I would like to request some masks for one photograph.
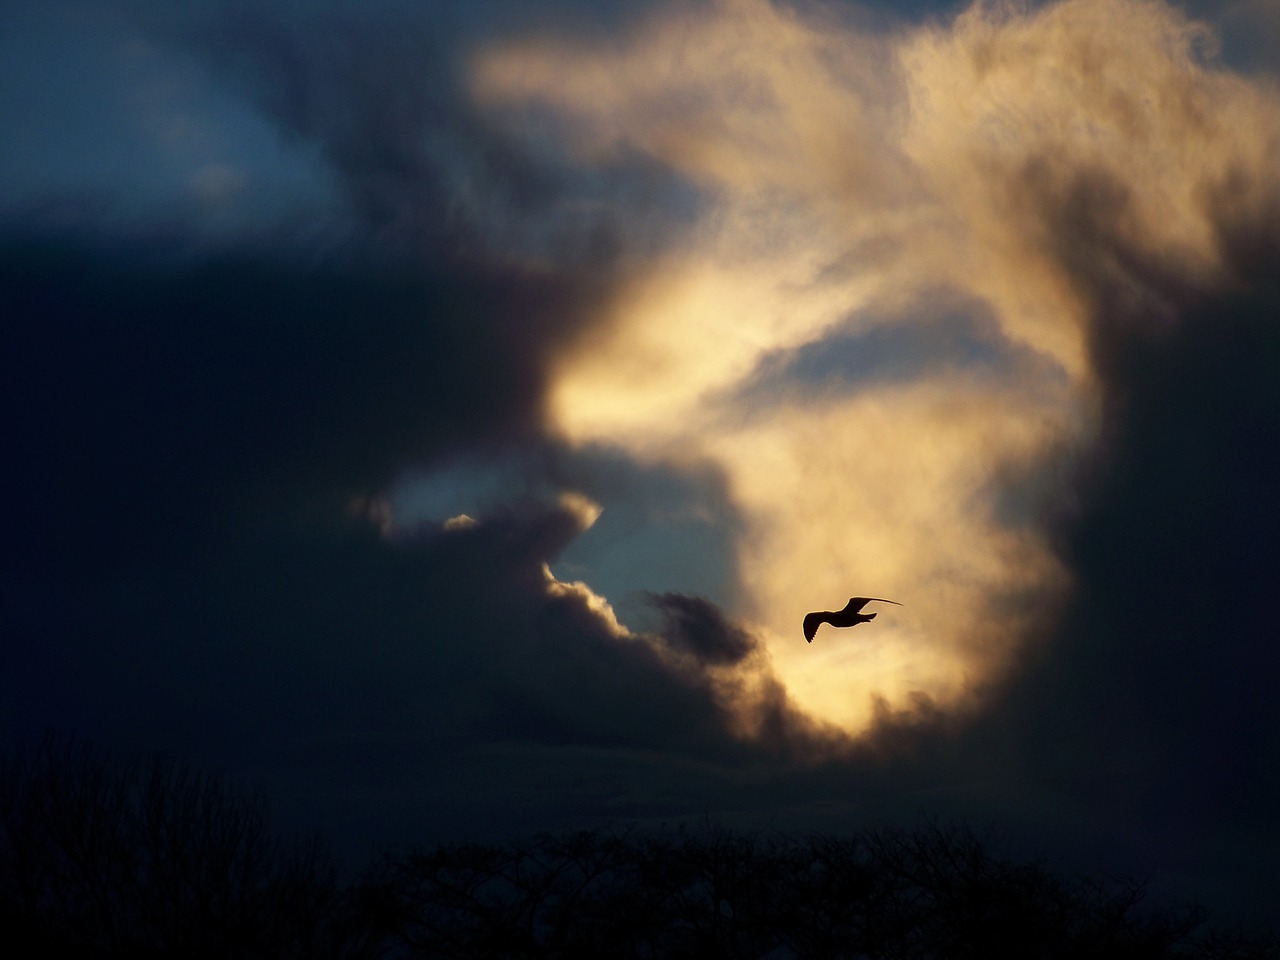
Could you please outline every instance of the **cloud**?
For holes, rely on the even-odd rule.
[[[269,502],[274,495],[339,496],[380,489],[409,463],[428,464],[462,447],[537,434],[549,341],[568,334],[604,281],[476,267],[445,273],[369,270],[340,263],[320,269],[231,256],[190,263],[141,245],[127,254],[14,239],[3,251],[10,312],[6,374],[13,396],[23,401],[6,414],[26,458],[21,497],[39,508],[27,520],[41,549],[70,549],[90,531],[72,517],[89,513],[118,550],[235,498]],[[86,492],[148,505],[142,517],[95,509]]]
[[[631,243],[637,243],[643,218],[657,244],[666,227],[662,216],[641,216],[644,210],[674,211],[680,189],[659,167],[635,158],[620,158],[591,183],[570,173],[554,140],[518,144],[501,134],[465,91],[463,64],[471,48],[500,23],[508,30],[529,19],[529,11],[501,0],[467,10],[384,3],[353,10],[341,4],[323,4],[303,17],[284,4],[219,3],[196,13],[152,13],[153,32],[188,51],[221,81],[255,107],[299,155],[316,156],[341,195],[342,218],[328,228],[345,247],[381,256],[501,259],[526,263],[607,263],[616,249],[623,215]],[[576,14],[580,24],[607,22],[616,16],[604,4]]]
[[[6,719],[21,730],[50,722],[93,730],[102,741],[165,749],[207,764],[258,773],[305,807],[311,782],[339,823],[350,803],[336,783],[373,791],[404,779],[391,808],[427,793],[437,799],[414,816],[468,819],[476,800],[426,785],[451,762],[464,780],[485,749],[526,751],[512,777],[514,794],[537,795],[529,755],[563,750],[568,777],[582,777],[602,751],[639,752],[720,768],[755,752],[740,715],[760,698],[681,645],[738,630],[701,599],[701,626],[682,620],[677,633],[631,631],[590,585],[551,572],[560,553],[599,517],[600,507],[566,481],[546,415],[550,364],[608,310],[619,275],[595,240],[550,262],[519,229],[523,200],[503,190],[540,163],[507,149],[446,86],[418,97],[406,88],[449,71],[407,41],[388,57],[380,27],[354,23],[347,46],[303,27],[269,22],[252,42],[234,28],[208,61],[234,74],[290,135],[313,141],[351,199],[350,235],[316,253],[306,230],[282,230],[270,252],[252,231],[241,248],[194,246],[144,225],[126,242],[95,220],[70,241],[33,206],[7,216],[0,256],[6,312],[4,437],[19,469],[6,480],[6,498],[25,507],[6,518],[5,611],[13,631],[5,666]],[[531,464],[541,478],[527,499],[501,483],[497,502],[419,523],[402,523],[393,506],[396,481],[493,456]],[[798,731],[779,753],[804,749],[803,722],[776,688],[766,704],[774,728]],[[529,203],[566,204],[563,185],[536,182]],[[611,183],[653,180],[644,164],[622,164]],[[494,210],[467,206],[493,188]],[[208,24],[182,24],[188,43]]]
[[[282,229],[280,247],[192,252],[160,228],[130,246],[111,234],[65,244],[36,204],[8,217],[2,257],[8,480],[6,611],[18,639],[6,649],[6,699],[21,724],[47,719],[264,773],[301,802],[400,811],[406,835],[541,826],[556,818],[683,816],[718,810],[824,825],[916,807],[997,811],[1073,837],[1137,845],[1146,863],[1217,862],[1276,845],[1267,817],[1277,796],[1269,605],[1277,583],[1275,340],[1279,110],[1274,89],[1218,66],[1206,31],[1169,6],[1137,0],[1076,0],[1036,6],[985,4],[919,25],[874,26],[838,10],[731,0],[621,14],[606,32],[552,19],[503,29],[325,11],[304,21],[278,7],[194,17],[170,33],[293,143],[314,152],[347,202],[318,259],[305,229]],[[799,617],[857,592],[903,600],[874,624],[805,646]],[[1265,897],[1269,878],[1248,874],[1231,895]]]
[[[1277,362],[1277,294],[1266,280],[1247,289],[1181,300],[1174,330],[1111,328],[1107,349],[1101,439],[1081,471],[1078,502],[1056,524],[1061,554],[1076,583],[1073,598],[994,697],[973,733],[972,751],[998,741],[1012,749],[1005,769],[1018,771],[1021,799],[1008,798],[1011,807],[1037,802],[1065,821],[1073,810],[1090,810],[1096,833],[1143,861],[1169,866],[1194,862],[1180,893],[1268,915],[1276,893],[1271,877],[1239,865],[1268,862],[1279,853],[1270,811],[1280,799],[1276,708],[1269,689],[1278,667],[1271,608],[1280,568],[1280,521],[1270,491],[1280,479],[1274,440],[1280,428],[1280,398],[1272,373]],[[1276,247],[1249,251],[1274,264]]]
[[[662,612],[666,623],[665,635],[668,642],[676,649],[690,654],[700,661],[715,665],[729,665],[739,663],[756,649],[757,641],[741,628],[726,621],[722,612],[705,598],[671,594],[651,596],[651,603]]]
[[[375,267],[338,260],[312,266],[250,254],[211,256],[124,243],[111,250],[10,234],[0,251],[5,307],[3,437],[17,467],[4,480],[7,512],[5,721],[23,730],[49,723],[89,730],[104,741],[165,749],[218,767],[310,770],[356,741],[377,753],[391,744],[440,742],[485,722],[497,730],[496,681],[483,652],[486,639],[518,641],[541,627],[610,638],[582,598],[551,599],[543,565],[581,529],[587,504],[574,502],[543,516],[447,531],[467,536],[412,549],[382,539],[392,520],[377,496],[403,469],[424,469],[485,445],[538,446],[547,345],[571,329],[603,280],[470,265],[451,270]],[[509,598],[511,621],[473,619],[496,595]],[[471,683],[490,693],[474,702],[461,695]]]
[[[298,745],[324,759],[359,741],[373,751],[514,741],[583,749],[645,749],[722,763],[752,749],[740,731],[738,694],[712,673],[736,643],[753,645],[707,601],[690,597],[667,631],[633,633],[588,584],[556,577],[548,566],[600,516],[600,506],[583,494],[510,501],[473,516],[404,524],[380,494],[403,469],[426,470],[484,448],[554,449],[539,418],[548,349],[571,332],[604,281],[473,266],[446,275],[333,263],[321,270],[249,258],[187,259],[146,248],[105,252],[86,246],[10,238],[0,257],[8,306],[5,437],[20,469],[5,482],[9,501],[25,505],[5,520],[14,562],[6,567],[6,607],[12,629],[5,697],[24,726],[75,719],[107,739],[147,743],[221,763],[254,766],[279,751],[296,763]]]
[[[543,37],[492,46],[473,59],[472,90],[500,118],[551,113],[577,164],[588,171],[623,150],[649,155],[697,185],[712,210],[624,283],[609,317],[559,360],[553,375],[550,415],[572,443],[616,442],[641,461],[710,464],[724,472],[729,494],[749,525],[739,544],[745,615],[764,639],[788,690],[805,709],[857,731],[875,722],[877,703],[907,709],[918,695],[957,707],[1001,674],[1068,596],[1072,570],[1043,521],[1076,493],[1068,464],[1094,447],[1104,420],[1110,328],[1174,323],[1188,295],[1227,283],[1216,214],[1206,198],[1240,182],[1267,191],[1278,105],[1268,91],[1205,61],[1209,32],[1161,3],[1077,0],[1030,9],[979,3],[953,19],[877,34],[833,13],[744,0],[663,11],[618,43],[603,45]],[[978,369],[924,364],[882,380],[797,379],[803,363],[916,329],[939,300],[968,305],[936,325],[953,331],[985,321],[998,363]],[[875,645],[848,642],[811,652],[792,643],[803,610],[853,591],[904,598],[908,605],[879,627]],[[771,376],[769,403],[740,403]]]

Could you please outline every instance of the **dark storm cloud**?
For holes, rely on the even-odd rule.
[[[495,272],[485,277],[385,274],[336,265],[323,272],[256,261],[188,262],[137,249],[129,255],[14,241],[5,247],[5,442],[15,468],[6,475],[6,533],[6,703],[19,727],[71,722],[109,741],[140,742],[238,767],[274,761],[282,770],[343,752],[345,742],[401,744],[393,764],[431,763],[425,750],[491,742],[653,750],[724,760],[751,750],[731,735],[731,709],[698,663],[722,661],[748,640],[706,601],[685,601],[669,641],[634,635],[617,625],[585,587],[553,581],[545,568],[581,530],[582,516],[569,508],[519,504],[474,522],[399,531],[390,541],[365,518],[343,512],[353,496],[378,489],[403,465],[427,466],[464,448],[540,442],[537,418],[545,346],[571,330],[586,286]],[[698,642],[695,663],[663,655]]]
[[[396,476],[502,448],[551,448],[541,409],[551,360],[611,298],[607,242],[575,220],[571,232],[587,244],[560,259],[589,264],[581,273],[514,267],[509,248],[527,245],[517,222],[549,221],[590,191],[667,182],[653,164],[630,158],[581,190],[544,158],[511,151],[478,120],[456,84],[463,49],[440,24],[321,14],[314,20],[242,12],[140,23],[198,47],[293,138],[315,143],[351,202],[347,227],[325,220],[342,254],[316,258],[305,229],[271,231],[284,245],[268,252],[257,233],[238,251],[187,244],[180,219],[157,226],[142,218],[124,243],[98,236],[109,227],[82,217],[70,242],[40,202],[9,211],[0,259],[4,312],[4,440],[15,469],[6,475],[6,541],[6,720],[19,730],[50,722],[91,730],[105,741],[157,746],[202,761],[263,770],[287,793],[309,776],[430,779],[436,761],[487,743],[527,744],[530,750],[641,750],[724,761],[753,751],[733,733],[733,706],[699,661],[670,655],[693,637],[716,662],[747,637],[702,600],[696,624],[685,615],[672,638],[627,632],[586,587],[553,580],[546,567],[581,530],[582,516],[567,508],[520,504],[472,522],[397,531],[390,540],[363,516]],[[516,792],[529,787],[537,761],[505,771]],[[487,231],[505,230],[503,256],[489,257]],[[796,716],[778,693],[769,709],[789,724]]]
[[[333,11],[312,20],[284,20],[267,11],[240,8],[218,20],[215,51],[219,62],[242,79],[246,89],[289,135],[317,143],[329,167],[338,175],[358,220],[373,236],[398,244],[457,245],[486,218],[510,207],[528,206],[555,189],[550,172],[505,149],[481,130],[457,87],[457,63],[447,35],[430,21],[379,23],[377,18]]]
[[[108,715],[153,709],[160,729],[190,715],[183,679],[205,675],[204,661],[228,665],[207,672],[242,704],[270,704],[280,657],[311,663],[309,630],[353,644],[428,629],[415,614],[419,601],[383,548],[333,540],[350,498],[376,490],[409,465],[424,467],[460,449],[506,442],[537,443],[539,406],[549,345],[580,321],[591,284],[498,271],[404,274],[330,264],[321,270],[239,258],[191,261],[144,248],[112,251],[10,240],[0,256],[4,308],[3,433],[11,469],[5,474],[6,618],[10,625],[8,691],[46,719],[87,713],[94,698]],[[350,611],[317,621],[304,615],[317,598],[350,592]],[[91,689],[45,697],[63,676],[79,676]],[[382,592],[406,586],[405,609]],[[388,576],[373,594],[362,588]]]
[[[578,589],[549,580],[544,567],[581,528],[577,516],[563,510],[527,505],[469,524],[429,528],[388,541],[360,520],[324,526],[256,523],[227,528],[217,543],[160,565],[122,569],[106,563],[80,579],[29,578],[23,595],[6,597],[11,626],[6,698],[27,724],[74,723],[102,741],[144,745],[266,778],[282,795],[296,795],[344,843],[388,837],[383,824],[346,834],[343,810],[367,791],[389,791],[363,818],[418,804],[395,842],[428,842],[453,824],[488,830],[471,809],[539,802],[539,817],[557,817],[574,806],[602,802],[591,783],[606,775],[631,789],[631,778],[653,761],[624,761],[631,752],[724,768],[721,778],[757,750],[729,735],[730,716],[699,667],[664,656],[660,641],[623,632]],[[76,608],[75,616],[36,607],[33,586]],[[481,796],[455,795],[442,778],[470,779]],[[637,812],[647,805],[638,794],[595,807],[596,815],[620,802]],[[493,749],[507,757],[498,771],[482,772]],[[690,802],[682,786],[672,783],[669,801]]]
[[[317,148],[348,202],[354,241],[404,255],[484,256],[495,252],[553,253],[557,262],[603,263],[624,241],[629,249],[641,248],[646,231],[654,244],[677,221],[688,218],[695,195],[660,165],[638,154],[619,156],[586,176],[571,170],[554,135],[518,146],[472,104],[466,73],[472,48],[502,23],[508,30],[528,20],[528,12],[498,4],[489,9],[379,5],[366,10],[322,5],[304,17],[278,6],[230,3],[163,29],[235,86],[291,139]],[[598,26],[611,20],[608,6],[590,13],[548,7],[541,17]]]
[[[1074,726],[1106,743],[1105,731],[1124,731],[1105,754],[1149,775],[1142,800],[1198,819],[1200,803],[1269,811],[1280,799],[1277,776],[1279,713],[1267,682],[1280,674],[1273,602],[1280,582],[1280,513],[1273,493],[1280,481],[1280,394],[1274,378],[1280,358],[1280,298],[1257,293],[1206,300],[1189,308],[1174,336],[1117,346],[1109,383],[1108,448],[1088,472],[1086,510],[1067,538],[1066,555],[1079,578],[1078,601],[1059,630],[1068,659],[1055,670],[1057,681],[1082,698]]]
[[[1280,708],[1272,687],[1280,672],[1274,607],[1280,584],[1280,362],[1280,220],[1275,203],[1241,201],[1267,192],[1259,183],[1206,184],[1201,194],[1223,258],[1220,271],[1197,275],[1129,229],[1128,188],[1095,170],[1070,170],[1047,163],[1023,181],[1026,201],[1045,216],[1057,255],[1087,305],[1090,353],[1100,380],[1101,425],[1098,443],[1076,460],[1044,522],[1075,583],[1069,603],[1041,619],[1041,634],[1027,638],[1025,659],[955,751],[981,770],[1002,754],[1025,796],[1067,812],[1088,809],[1113,842],[1140,846],[1139,858],[1172,872],[1189,860],[1204,868],[1197,887],[1181,891],[1259,911],[1277,895],[1272,872],[1260,865],[1279,854],[1273,814],[1280,804]],[[1241,867],[1251,855],[1258,868]]]
[[[665,623],[664,636],[675,649],[692,654],[696,659],[715,665],[735,664],[741,661],[758,648],[758,641],[739,626],[728,621],[721,610],[705,598],[672,593],[649,595],[650,603],[662,613]]]
[[[5,301],[5,441],[16,468],[6,477],[6,541],[7,703],[18,726],[71,722],[110,740],[149,744],[223,764],[313,768],[360,741],[374,758],[392,742],[402,751],[378,763],[431,765],[425,751],[501,741],[578,748],[655,750],[722,761],[753,750],[732,735],[732,707],[699,665],[738,659],[754,642],[706,601],[680,597],[668,639],[634,635],[617,625],[585,587],[553,582],[545,568],[581,530],[582,516],[566,508],[522,504],[467,523],[400,531],[391,540],[346,505],[364,503],[405,467],[424,469],[467,450],[544,444],[538,410],[550,350],[584,321],[584,307],[603,294],[604,282],[471,267],[448,275],[332,264],[320,269],[244,257],[190,258],[142,247],[105,253],[82,244],[10,240],[0,261]],[[798,722],[780,693],[770,707],[780,725]],[[694,649],[693,662],[664,655],[663,649]]]
[[[1098,579],[1111,575],[1119,557],[1131,553],[1159,559],[1129,575],[1134,594],[1111,591],[1115,621],[1134,625],[1135,647],[1128,671],[1146,663],[1138,689],[1143,707],[1172,740],[1184,746],[1206,777],[1195,780],[1195,791],[1221,792],[1223,802],[1239,791],[1250,793],[1249,809],[1274,809],[1279,798],[1280,711],[1266,681],[1280,676],[1280,648],[1276,644],[1275,598],[1280,587],[1280,431],[1280,293],[1274,279],[1280,267],[1280,249],[1274,241],[1275,220],[1270,242],[1248,243],[1242,251],[1248,288],[1193,300],[1176,337],[1117,344],[1109,385],[1113,412],[1112,460],[1099,468],[1097,511],[1072,542],[1080,567]],[[1145,622],[1133,623],[1144,610]]]
[[[485,270],[411,274],[344,267],[304,268],[232,257],[195,262],[172,259],[146,248],[106,253],[66,245],[12,241],[4,247],[6,433],[24,469],[11,479],[11,492],[35,508],[19,518],[24,551],[82,549],[85,542],[109,541],[116,552],[164,533],[169,525],[217,522],[205,512],[233,500],[280,494],[331,495],[377,489],[407,464],[426,464],[462,446],[535,434],[550,345],[582,323],[585,304],[600,290],[595,282]],[[137,509],[110,509],[119,500]]]

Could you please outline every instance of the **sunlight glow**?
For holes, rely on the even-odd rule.
[[[488,49],[473,64],[474,95],[506,117],[526,105],[550,108],[577,160],[588,170],[625,149],[644,153],[703,188],[714,209],[663,254],[642,262],[610,317],[559,362],[551,394],[554,423],[571,443],[608,441],[641,459],[713,464],[749,523],[738,543],[746,600],[737,613],[766,639],[776,673],[805,711],[855,732],[869,725],[876,697],[904,709],[921,693],[944,705],[956,702],[1006,665],[1027,621],[1065,595],[1066,575],[1030,517],[1038,507],[1033,479],[1053,454],[1080,449],[1092,439],[1097,403],[1088,345],[1100,290],[1147,297],[1141,276],[1127,274],[1135,250],[1194,284],[1219,270],[1218,239],[1204,213],[1206,191],[1265,179],[1280,123],[1274,95],[1201,65],[1195,53],[1204,33],[1168,6],[1136,0],[1075,0],[1039,7],[978,3],[953,21],[875,36],[816,9],[801,13],[763,0],[726,0],[708,7],[674,7],[615,46],[541,39]],[[1012,359],[978,378],[935,365],[912,377],[832,386],[799,380],[765,409],[733,402],[764,360],[873,323],[910,323],[943,289],[990,309],[1005,340],[1042,364],[1038,371]],[[798,630],[805,610],[840,606],[853,593],[901,599],[870,628],[838,633],[826,627],[809,647]]]

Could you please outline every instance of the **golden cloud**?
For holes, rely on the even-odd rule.
[[[739,541],[746,618],[766,639],[774,668],[793,700],[816,717],[858,732],[874,721],[874,697],[906,710],[919,692],[942,704],[957,703],[1008,662],[1031,619],[1063,598],[1067,577],[1038,527],[1003,508],[1046,455],[1092,442],[1098,400],[1090,345],[1099,325],[1161,314],[1178,289],[1223,283],[1219,209],[1222,196],[1275,198],[1280,111],[1274,91],[1207,64],[1208,32],[1165,4],[1143,0],[1071,0],[1042,7],[979,2],[951,22],[876,35],[823,11],[779,6],[763,0],[726,0],[706,8],[673,7],[624,40],[608,45],[545,38],[488,49],[473,62],[473,93],[501,117],[531,106],[552,110],[577,161],[588,168],[626,150],[644,152],[703,188],[713,210],[657,257],[644,260],[600,327],[562,356],[551,395],[555,424],[571,442],[614,442],[641,459],[715,463],[750,525]],[[1047,379],[1012,361],[966,376],[936,363],[920,374],[834,389],[800,385],[768,407],[726,408],[764,359],[919,316],[941,288],[986,306],[1006,343],[1034,353],[1057,374]],[[854,592],[903,600],[872,625],[803,642],[798,627],[805,610],[842,604]],[[1103,295],[1141,307],[1102,314]]]

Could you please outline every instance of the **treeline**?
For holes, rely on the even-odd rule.
[[[38,743],[8,750],[0,766],[0,954],[9,957],[375,957],[380,933],[351,926],[356,918],[348,906],[353,887],[343,883],[321,842],[287,843],[273,834],[264,800],[232,791],[219,780],[162,759],[140,762],[114,759],[66,737],[48,736]]]
[[[7,957],[200,958],[712,958],[883,958],[887,960],[1035,958],[1203,958],[1209,960],[1280,958],[1280,941],[1272,935],[1246,937],[1213,929],[1199,910],[1146,903],[1139,882],[1068,878],[1040,863],[1007,856],[962,826],[925,825],[913,830],[871,829],[841,837],[733,833],[717,828],[571,833],[500,845],[457,845],[386,858],[355,878],[344,878],[319,842],[286,841],[273,833],[263,800],[230,791],[222,782],[160,759],[145,763],[112,759],[68,738],[48,737],[38,744],[9,750],[0,765],[0,954]]]

